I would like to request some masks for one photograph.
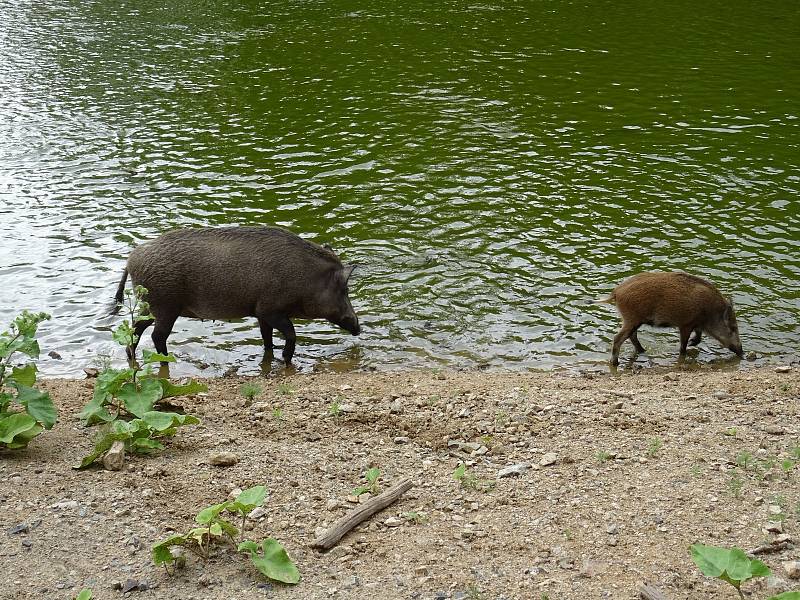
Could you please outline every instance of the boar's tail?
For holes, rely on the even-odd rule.
[[[128,272],[127,267],[123,270],[123,274],[119,284],[117,290],[115,297],[115,302],[110,312],[113,315],[118,313],[123,304],[124,296],[124,291],[126,283],[128,276]]]
[[[606,303],[610,304],[614,304],[616,303],[616,299],[614,293],[612,292],[611,294],[604,298],[599,298],[589,301],[594,304]]]

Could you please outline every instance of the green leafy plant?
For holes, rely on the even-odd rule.
[[[466,466],[464,463],[460,463],[458,467],[454,471],[452,475],[454,480],[458,482],[463,488],[470,489],[478,489],[478,478],[473,474],[468,471]]]
[[[728,487],[735,498],[741,498],[741,491],[743,487],[744,483],[741,477],[733,474],[728,482]]]
[[[737,433],[737,428],[733,427],[730,427],[723,432],[724,435],[731,437],[736,437]]]
[[[286,419],[284,411],[281,407],[277,407],[272,410],[272,418],[277,422],[282,423]]]
[[[239,387],[239,393],[247,400],[252,404],[253,400],[263,392],[263,388],[259,384],[252,382],[246,382]]]
[[[429,517],[424,513],[416,511],[409,511],[402,515],[408,522],[416,524],[423,524],[429,521]]]
[[[745,450],[738,453],[735,459],[736,465],[746,471],[753,467],[755,463],[754,455],[750,452]]]
[[[605,462],[614,456],[610,453],[606,451],[602,450],[601,450],[597,452],[596,451],[595,457],[598,461],[599,462]]]
[[[369,492],[373,495],[377,494],[379,489],[378,482],[380,475],[380,470],[376,466],[366,470],[365,477],[367,484],[358,487],[353,490],[352,494],[357,497],[364,493]]]
[[[796,591],[791,591],[789,592],[785,592],[778,595],[768,598],[768,600],[800,600],[800,592]]]
[[[328,408],[328,415],[335,418],[340,416],[341,412],[341,406],[337,398],[331,402]]]
[[[48,394],[35,388],[37,368],[34,363],[28,363],[23,366],[12,366],[12,360],[17,353],[38,359],[40,349],[35,337],[38,326],[41,322],[50,318],[48,314],[23,311],[11,324],[8,331],[0,332],[0,448],[17,449],[26,447],[30,441],[45,429],[52,429],[57,419],[57,412]],[[12,402],[21,406],[24,410],[12,410]]]
[[[115,441],[123,441],[127,451],[146,454],[164,449],[161,439],[174,436],[180,426],[198,424],[199,420],[194,416],[156,410],[154,405],[167,398],[207,391],[208,387],[195,381],[182,385],[175,385],[165,378],[161,378],[153,370],[153,365],[165,362],[175,362],[174,356],[143,350],[143,368],[133,359],[129,367],[122,369],[106,368],[98,375],[92,398],[79,414],[85,425],[103,424],[104,428],[91,453],[85,457],[77,468],[84,469],[106,453]],[[147,290],[138,285],[132,292],[128,289],[125,306],[129,316],[113,333],[113,338],[122,346],[130,348],[135,339],[134,329],[137,322],[153,318],[144,299]]]
[[[294,391],[288,383],[280,383],[278,386],[277,390],[280,395],[289,395],[293,393],[294,393]]]
[[[759,577],[768,577],[771,573],[770,569],[760,561],[748,558],[744,552],[738,548],[727,549],[720,547],[695,544],[690,547],[691,556],[693,561],[706,576],[717,578],[730,584],[735,588],[742,600],[744,596],[740,588],[743,583],[752,578]]]
[[[75,600],[92,600],[93,598],[93,594],[90,588],[83,588],[75,598]]]
[[[649,443],[647,453],[646,453],[648,457],[652,458],[656,457],[656,456],[663,445],[663,441],[659,438],[653,438]]]
[[[204,508],[196,515],[195,520],[199,527],[195,527],[185,534],[176,534],[154,545],[150,551],[155,565],[163,565],[169,575],[171,565],[174,569],[180,557],[172,548],[182,547],[198,555],[205,561],[209,558],[212,545],[224,542],[232,543],[240,530],[221,515],[227,512],[241,517],[241,530],[243,534],[248,516],[255,508],[262,505],[266,497],[266,486],[255,486],[241,492],[234,501],[227,501]],[[252,563],[260,572],[270,579],[291,584],[297,583],[300,579],[299,572],[280,543],[272,538],[267,538],[259,545],[251,540],[241,540],[237,547],[238,551],[249,555]]]

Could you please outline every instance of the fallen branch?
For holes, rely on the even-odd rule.
[[[348,532],[369,517],[392,504],[414,485],[411,480],[406,479],[377,496],[358,506],[331,526],[327,531],[313,542],[310,546],[323,550],[329,550]]]
[[[641,598],[645,600],[668,600],[667,596],[660,591],[656,588],[647,584],[642,584],[639,589],[639,593]]]
[[[757,547],[747,552],[748,555],[755,555],[776,553],[794,547],[792,540],[782,540],[778,541],[776,540],[771,543]]]

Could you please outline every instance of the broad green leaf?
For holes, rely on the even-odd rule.
[[[51,429],[55,423],[57,418],[57,412],[48,393],[20,384],[16,386],[18,394],[17,400],[26,408],[27,413],[39,422],[47,429]]]
[[[228,521],[223,519],[217,519],[216,523],[218,523],[221,527],[223,532],[233,538],[239,534],[238,528]]]
[[[365,476],[367,480],[370,484],[374,483],[378,479],[380,475],[380,471],[377,467],[373,467],[366,472]]]
[[[87,588],[83,588],[76,597],[75,600],[92,600],[93,598],[93,594],[91,590]]]
[[[127,321],[123,321],[112,333],[112,338],[119,344],[125,347],[131,346],[133,343],[135,335],[132,327]]]
[[[254,541],[248,540],[243,540],[238,546],[237,550],[240,552],[247,552],[252,555],[258,552],[259,546]]]
[[[770,597],[768,600],[800,600],[800,591],[792,591],[790,592],[785,592],[778,595]]]
[[[242,506],[246,512],[250,512],[256,507],[262,505],[266,496],[266,487],[262,485],[260,486],[255,486],[242,491],[236,498],[236,503]]]
[[[191,415],[183,415],[176,413],[156,411],[149,411],[141,416],[151,430],[157,431],[160,435],[170,435],[174,434],[174,428],[183,425],[193,425],[201,422],[197,418]]]
[[[158,566],[162,564],[174,562],[175,558],[170,551],[170,546],[183,545],[186,541],[186,536],[182,535],[174,535],[153,546],[151,552],[154,563]]]
[[[207,525],[219,516],[219,514],[229,506],[231,502],[227,501],[222,503],[210,506],[199,512],[195,519],[198,524]]]
[[[104,405],[111,399],[111,395],[105,392],[96,386],[94,390],[93,398],[89,402],[78,414],[79,418],[84,421],[85,426],[92,425],[101,422],[108,422],[115,419]]]
[[[126,383],[122,386],[117,395],[124,403],[128,411],[141,418],[144,413],[151,411],[155,402],[161,399],[163,391],[160,383],[158,379],[142,379],[139,383],[139,390],[132,382]]]
[[[289,558],[285,550],[279,542],[271,537],[262,542],[262,553],[258,554],[258,546],[250,540],[239,543],[238,550],[246,552],[250,555],[251,560],[258,570],[268,578],[285,583],[292,584],[298,583],[300,579],[299,571]]]
[[[29,387],[31,387],[35,384],[37,368],[33,363],[30,363],[25,366],[20,368],[14,366],[10,379],[17,384]]]
[[[132,440],[130,446],[132,451],[143,454],[146,454],[165,449],[164,448],[163,444],[157,440],[145,437],[140,438],[136,438]]]
[[[25,413],[15,413],[0,419],[0,443],[12,446],[14,439],[24,433],[29,431],[37,426],[36,419]]]
[[[13,399],[12,395],[8,393],[0,391],[0,416],[3,416],[7,411],[10,404]]]
[[[115,396],[123,384],[133,380],[135,371],[129,367],[124,369],[105,369],[99,374],[95,384],[95,395],[99,391],[108,395]]]
[[[173,384],[166,379],[160,379],[163,390],[162,399],[179,396],[190,396],[202,392],[208,391],[208,386],[193,380],[184,385],[177,385]]]
[[[221,536],[222,534],[222,526],[217,522],[213,522],[209,527],[209,533],[214,536]]]
[[[10,449],[16,449],[25,448],[30,442],[34,438],[40,434],[44,429],[38,423],[29,429],[18,434],[11,443],[6,446]]]
[[[208,529],[207,527],[198,527],[190,530],[186,537],[194,540],[199,544],[197,545],[202,545],[205,537],[207,537]]]
[[[694,562],[705,575],[719,578],[729,583],[738,589],[743,582],[753,577],[767,577],[771,572],[761,561],[749,559],[742,550],[735,548],[729,549],[699,544],[691,545],[691,555]]]
[[[144,349],[142,352],[144,364],[151,364],[165,362],[176,362],[175,358],[172,354],[164,355],[159,353]]]

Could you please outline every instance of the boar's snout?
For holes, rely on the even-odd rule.
[[[338,324],[339,326],[353,335],[359,335],[361,330],[357,317],[353,316],[345,316]]]

